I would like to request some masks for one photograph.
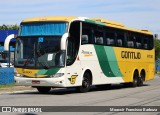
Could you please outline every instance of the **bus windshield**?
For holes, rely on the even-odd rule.
[[[35,37],[31,36],[33,37],[24,37],[18,38],[16,45],[15,54],[15,66],[19,67],[23,67],[30,68],[28,67],[39,68],[45,68],[56,67],[60,67],[64,66],[64,63],[65,51],[63,51],[60,49],[60,45],[61,37],[63,36],[51,36]]]
[[[66,32],[67,28],[67,23],[65,22],[40,22],[38,23],[32,22],[28,23],[21,23],[19,34],[19,38],[17,39],[15,53],[15,67],[33,68],[48,68],[53,67],[64,66],[64,51],[61,51],[60,48],[60,42],[63,35]]]

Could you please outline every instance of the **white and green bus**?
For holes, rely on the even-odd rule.
[[[81,92],[85,92],[89,91],[91,86],[94,85],[105,88],[111,84],[124,83],[131,84],[133,87],[142,85],[144,81],[150,80],[154,78],[154,59],[155,59],[153,43],[153,37],[152,33],[147,30],[139,30],[126,27],[122,24],[116,22],[110,21],[103,19],[97,19],[95,18],[91,19],[83,17],[69,17],[42,17],[32,18],[26,19],[21,22],[20,27],[19,34],[16,39],[15,58],[15,79],[16,85],[28,86],[32,86],[37,88],[40,93],[45,93],[49,92],[53,88],[64,88],[75,87]]]

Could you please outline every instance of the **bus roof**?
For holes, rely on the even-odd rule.
[[[72,20],[77,18],[78,17],[70,16],[43,16],[45,17],[41,17],[29,18],[22,21],[23,22],[33,22],[46,21],[65,21],[70,22]]]
[[[125,25],[118,22],[116,22],[108,20],[101,18],[87,18],[83,17],[69,16],[43,16],[45,17],[40,17],[30,18],[23,20],[22,23],[25,22],[40,22],[38,21],[42,22],[45,21],[43,22],[48,21],[63,21],[70,22],[75,20],[86,21],[88,22],[97,24],[106,26],[115,28],[127,30],[140,33],[148,34],[152,35],[152,32],[151,32],[147,30],[140,30],[126,27]]]
[[[125,25],[118,22],[116,22],[108,20],[101,18],[91,18],[91,20],[93,20],[97,22],[101,22],[102,23],[106,26],[117,28],[131,31],[136,32],[147,34],[151,34],[152,36],[152,34],[153,33],[148,30],[140,30],[132,28],[129,28],[125,26]]]

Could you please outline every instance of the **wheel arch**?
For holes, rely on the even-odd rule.
[[[92,72],[89,68],[85,68],[82,73],[81,78],[81,82],[82,84],[83,77],[86,72],[88,72],[90,74],[91,82],[91,86],[93,82],[93,77]]]

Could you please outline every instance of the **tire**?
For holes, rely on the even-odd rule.
[[[143,86],[143,82],[145,81],[145,71],[143,69],[140,74],[138,86]]]
[[[78,90],[78,92],[84,93],[89,91],[91,86],[91,77],[90,73],[86,72],[85,73],[83,77],[82,86],[81,86],[77,88]]]
[[[51,87],[37,87],[37,89],[39,92],[39,93],[43,94],[47,94],[51,89]]]
[[[131,86],[133,87],[137,87],[138,86],[139,78],[138,72],[134,72],[133,79],[132,83],[131,81]]]
[[[122,84],[126,87],[137,87],[138,85],[138,78],[136,77],[134,77],[132,82],[124,83]]]
[[[137,87],[138,85],[138,77],[136,75],[133,79],[133,82],[131,84],[132,87]]]
[[[144,81],[142,77],[143,76],[139,77],[137,86],[143,86],[143,81]]]

